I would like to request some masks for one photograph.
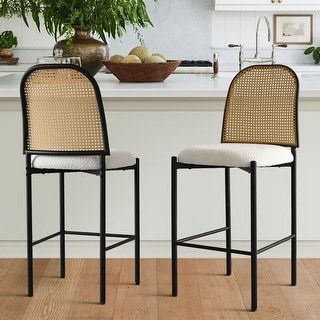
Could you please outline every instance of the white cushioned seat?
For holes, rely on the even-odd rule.
[[[33,168],[40,169],[75,170],[98,170],[100,167],[100,156],[59,156],[37,155],[33,155],[31,159],[31,164]],[[136,159],[130,152],[117,150],[111,150],[110,156],[106,156],[106,169],[114,169],[132,166],[136,164]]]
[[[290,149],[285,147],[273,145],[259,144],[247,144],[225,143],[220,144],[208,145],[200,145],[188,147],[181,151],[178,157],[178,162],[186,164],[219,166],[234,167],[250,167],[250,161],[256,161],[258,166],[262,167],[278,165],[287,163],[291,163],[294,159]]]

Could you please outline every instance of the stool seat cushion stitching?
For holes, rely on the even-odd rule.
[[[96,170],[100,169],[100,156],[69,156],[33,155],[31,158],[31,164],[33,168],[40,169],[82,170]],[[136,160],[134,156],[130,152],[126,151],[116,150],[111,150],[110,156],[106,156],[106,169],[114,169],[132,166],[136,164]]]
[[[294,159],[292,154],[290,148],[275,145],[257,144],[247,144],[225,143],[219,144],[190,146],[181,151],[178,157],[178,162],[186,164],[219,166],[234,167],[250,167],[250,161],[257,161],[257,166],[264,167],[284,164],[293,162]]]

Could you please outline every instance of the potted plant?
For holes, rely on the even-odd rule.
[[[0,58],[8,58],[6,59],[13,57],[13,48],[17,46],[18,44],[17,38],[13,33],[12,31],[5,31],[1,34],[0,35]]]
[[[320,47],[316,47],[312,46],[312,47],[307,48],[304,52],[305,55],[309,55],[312,54],[312,58],[313,58],[315,64],[319,64],[320,62]]]
[[[136,30],[140,27],[145,27],[152,24],[148,15],[144,0],[59,0],[55,1],[51,0],[26,0],[22,2],[19,0],[6,0],[16,4],[17,11],[28,25],[28,13],[31,13],[32,18],[37,25],[39,32],[41,27],[40,18],[42,16],[44,20],[44,27],[49,34],[54,36],[57,41],[61,36],[66,38],[58,42],[53,49],[63,49],[63,56],[80,56],[82,61],[82,65],[86,68],[93,74],[97,73],[103,65],[102,61],[108,59],[109,55],[107,41],[107,37],[117,38],[122,36],[129,24]],[[102,41],[95,40],[91,35],[97,35]]]

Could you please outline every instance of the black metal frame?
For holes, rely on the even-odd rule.
[[[26,189],[27,211],[27,253],[28,287],[28,296],[33,296],[33,246],[44,242],[55,237],[60,236],[60,277],[65,279],[65,235],[95,236],[100,237],[100,303],[105,305],[106,299],[106,251],[108,251],[132,241],[135,241],[135,284],[140,285],[140,183],[139,179],[140,173],[140,163],[137,157],[135,165],[113,169],[107,169],[105,159],[110,152],[103,103],[100,91],[98,85],[93,77],[84,69],[78,66],[66,64],[62,65],[58,64],[49,65],[37,65],[29,69],[25,74],[22,79],[20,87],[23,115],[23,152],[26,156]],[[25,92],[25,87],[28,77],[38,70],[44,69],[73,69],[81,73],[88,78],[94,88],[100,115],[101,126],[104,142],[104,150],[92,151],[58,151],[36,150],[28,150],[28,132],[27,109],[27,100]],[[65,173],[74,173],[79,172],[92,174],[100,176],[100,232],[95,232],[67,231],[65,228]],[[106,171],[128,171],[130,170],[134,171],[134,235],[128,234],[106,233]],[[59,173],[60,231],[35,241],[33,241],[32,200],[32,175],[37,174],[48,174],[51,173]],[[31,155],[73,156],[90,156],[95,155],[100,157],[100,169],[96,170],[68,170],[40,169],[32,168],[31,161]],[[123,238],[123,240],[106,247],[106,237],[117,238]]]
[[[191,165],[179,163],[176,157],[172,157],[171,166],[171,175],[172,219],[171,223],[172,229],[172,296],[178,296],[178,261],[177,250],[178,246],[217,251],[226,253],[226,275],[229,276],[232,272],[232,265],[231,254],[237,254],[251,256],[251,311],[257,310],[257,255],[277,246],[287,241],[291,240],[291,285],[295,286],[297,282],[297,251],[296,198],[296,155],[295,148],[292,148],[294,159],[293,163],[275,166],[281,168],[290,168],[292,177],[291,182],[291,234],[284,238],[259,249],[257,247],[257,166],[255,161],[251,162],[250,168],[240,168],[250,173],[251,185],[251,242],[251,250],[249,251],[235,249],[231,248],[231,222],[230,171],[232,168],[220,166],[211,166]],[[177,173],[179,169],[205,169],[220,168],[225,170],[225,192],[226,226],[221,228],[205,232],[181,239],[177,239]],[[189,241],[198,239],[202,237],[218,233],[226,231],[226,248],[216,247],[193,243],[189,243]]]
[[[105,285],[106,277],[106,251],[113,249],[133,241],[135,242],[135,284],[140,285],[140,202],[139,179],[139,159],[136,159],[136,164],[131,167],[126,167],[109,170],[104,168],[103,164],[101,170],[96,171],[96,175],[100,175],[100,232],[69,231],[65,229],[65,173],[70,173],[71,171],[59,170],[60,216],[60,231],[54,233],[38,240],[34,241],[32,233],[33,228],[32,219],[32,175],[48,173],[47,170],[32,169],[30,163],[30,154],[27,154],[27,235],[28,279],[28,296],[33,296],[33,246],[37,245],[60,235],[60,277],[65,278],[65,235],[94,236],[100,237],[100,303],[105,305],[106,297],[106,289]],[[126,171],[133,170],[134,172],[134,235],[128,234],[106,233],[106,171]],[[115,238],[123,238],[123,240],[106,247],[106,237]],[[105,160],[103,155],[101,162]]]
[[[231,212],[230,189],[230,170],[234,168],[223,166],[198,165],[179,163],[177,157],[171,157],[171,210],[172,264],[172,296],[178,296],[178,259],[177,250],[178,246],[222,252],[226,252],[226,275],[229,276],[232,272],[232,265],[231,254],[237,254],[251,256],[251,310],[256,312],[257,306],[257,258],[259,254],[277,246],[287,241],[291,241],[291,285],[295,286],[297,282],[297,184],[296,161],[296,149],[299,145],[298,120],[298,103],[299,81],[293,70],[283,65],[282,67],[289,69],[296,78],[296,108],[295,112],[296,130],[296,146],[290,146],[293,157],[293,162],[269,167],[286,168],[290,168],[291,172],[291,234],[284,238],[259,249],[257,247],[257,164],[254,160],[250,163],[250,167],[238,168],[250,173],[250,184],[251,218],[250,222],[251,226],[251,246],[250,251],[240,250],[231,248]],[[221,228],[205,232],[181,239],[177,239],[177,174],[179,169],[212,169],[215,168],[225,169],[225,198],[226,226]],[[202,245],[194,243],[188,243],[188,241],[195,240],[205,236],[211,235],[220,232],[226,232],[226,248],[217,247]],[[241,71],[233,80],[230,86],[228,94],[227,101],[230,93],[231,87],[237,77],[250,68],[256,68],[252,66]],[[221,138],[222,143],[228,143],[223,141],[224,123]],[[276,65],[266,67],[278,67]],[[240,141],[239,143],[245,143]]]

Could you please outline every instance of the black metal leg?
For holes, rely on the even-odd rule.
[[[226,246],[227,250],[231,250],[231,208],[230,187],[230,168],[226,168],[225,171],[225,199],[226,219],[226,228],[228,228],[226,231]],[[232,261],[231,252],[227,252],[226,255],[226,275],[228,276],[232,274]]]
[[[60,276],[61,278],[65,278],[65,178],[64,173],[60,173],[59,175],[59,179],[60,199]]]
[[[101,155],[101,162],[100,185],[100,303],[105,305],[106,299],[106,283],[105,285],[106,279],[106,180],[105,161],[105,157]]]
[[[139,159],[136,159],[136,165],[134,171],[134,195],[135,199],[134,200],[135,202],[134,207],[135,205],[134,211],[135,209],[135,264],[135,281],[136,285],[140,285],[140,181],[140,177]]]
[[[172,296],[177,296],[178,292],[178,277],[177,254],[177,158],[172,156],[171,167],[171,206],[172,204],[171,210],[172,210],[171,214],[172,222],[171,220],[172,236],[172,244],[171,242],[172,248]]]
[[[257,183],[256,170],[257,168],[255,160],[251,164],[251,310],[256,312],[257,306]]]
[[[26,184],[27,216],[27,259],[28,269],[27,267],[28,273],[28,296],[31,297],[33,296],[33,248],[32,244],[33,240],[32,229],[32,176],[28,169],[29,165],[27,164]],[[30,159],[26,161],[29,163]],[[30,158],[27,155],[27,159]]]
[[[297,183],[296,174],[296,160],[292,163],[291,172],[291,226],[291,234],[296,236],[291,240],[291,285],[294,286],[297,284],[297,206],[296,201],[297,203],[296,196],[297,190],[296,181]]]

